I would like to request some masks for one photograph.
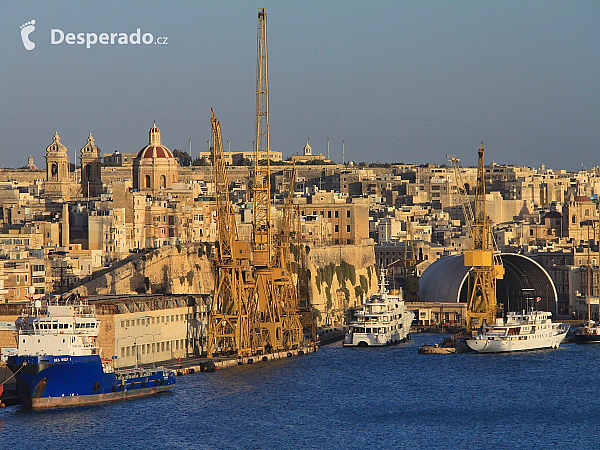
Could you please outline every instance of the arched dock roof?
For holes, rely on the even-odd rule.
[[[512,253],[501,253],[501,257],[505,270],[505,276],[497,282],[497,294],[498,302],[503,304],[511,310],[521,310],[533,305],[538,298],[541,303],[537,308],[555,311],[557,296],[555,285],[547,272],[539,263],[524,255]],[[420,290],[419,296],[422,302],[466,302],[467,298],[468,284],[467,278],[469,267],[464,267],[464,255],[451,255],[439,259],[429,266],[423,273],[419,281]]]

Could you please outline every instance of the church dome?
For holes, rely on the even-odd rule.
[[[153,159],[162,158],[173,159],[174,157],[172,153],[166,146],[162,145],[161,140],[161,134],[159,129],[154,122],[153,126],[149,132],[149,145],[148,145],[138,152],[136,158],[141,159]]]

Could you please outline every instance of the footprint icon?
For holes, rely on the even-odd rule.
[[[35,20],[31,20],[31,21],[26,23],[21,26],[21,35],[24,46],[26,50],[32,50],[35,48],[35,44],[29,40],[29,36],[35,29]]]

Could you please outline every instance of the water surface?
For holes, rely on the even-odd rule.
[[[418,355],[417,348],[421,343],[441,341],[441,335],[415,335],[406,344],[380,349],[343,348],[338,344],[322,347],[317,353],[281,360],[180,377],[173,392],[146,398],[101,405],[32,412],[17,406],[0,410],[0,449],[120,448],[129,449],[171,448],[176,449],[381,449],[460,448],[464,449],[567,448],[584,445],[588,448],[600,448],[600,434],[593,431],[600,418],[598,396],[600,385],[597,368],[600,355],[600,346],[564,344],[558,349],[507,354]]]

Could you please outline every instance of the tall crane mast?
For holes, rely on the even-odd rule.
[[[254,239],[253,262],[255,266],[267,267],[271,265],[271,255],[272,235],[271,231],[270,172],[269,112],[268,75],[266,15],[264,7],[258,13],[257,50],[256,99],[256,123],[253,192],[254,223],[253,230]],[[260,161],[263,156],[267,163],[261,166]]]
[[[265,351],[284,348],[283,333],[283,309],[277,285],[281,280],[283,273],[283,269],[274,267],[273,258],[271,221],[270,178],[270,162],[268,72],[266,14],[264,8],[258,10],[257,43],[256,104],[256,120],[255,153],[253,185],[253,255],[252,260],[254,268],[254,289],[250,296],[257,301],[260,318],[261,338]],[[261,166],[260,159],[266,159],[265,163]]]
[[[471,331],[486,322],[490,324],[494,323],[496,312],[498,308],[496,293],[496,280],[503,278],[504,269],[498,257],[494,255],[494,243],[491,224],[486,215],[485,200],[485,181],[484,150],[482,141],[478,154],[477,187],[476,185],[474,212],[472,223],[472,248],[465,252],[464,259],[465,266],[471,267],[469,271],[469,285],[467,303],[467,331]]]
[[[211,121],[213,137],[213,158],[215,193],[218,232],[215,283],[214,295],[209,316],[208,349],[209,355],[215,353],[230,354],[235,353],[239,356],[249,356],[256,353],[256,349],[260,346],[260,329],[257,325],[257,313],[244,282],[242,261],[248,259],[250,255],[249,243],[237,241],[235,218],[229,196],[229,190],[222,144],[220,124],[211,108]]]

